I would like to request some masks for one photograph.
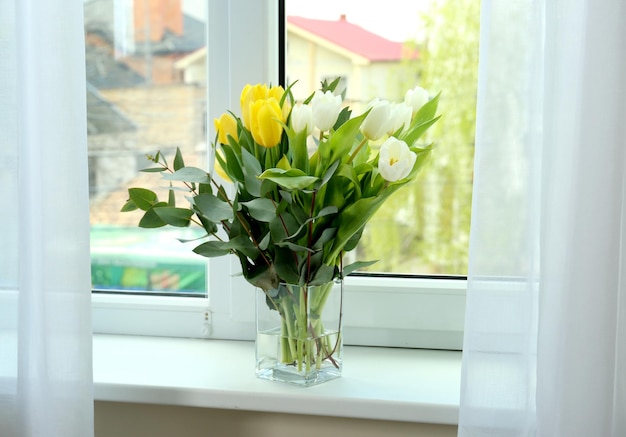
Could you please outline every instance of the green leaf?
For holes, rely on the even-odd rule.
[[[318,214],[313,217],[310,217],[303,220],[297,230],[285,238],[288,240],[294,240],[300,238],[307,231],[309,223],[315,222],[318,219],[338,212],[338,208],[334,205],[330,205],[320,210]]]
[[[155,192],[147,189],[141,188],[129,188],[128,191],[130,200],[135,204],[135,206],[142,210],[147,211],[154,205],[158,202],[158,198]]]
[[[156,207],[152,209],[161,220],[167,224],[172,226],[179,227],[187,227],[190,223],[190,219],[194,212],[188,209],[172,207],[166,206],[168,207]]]
[[[268,169],[259,176],[260,179],[267,179],[272,181],[284,188],[291,190],[303,189],[310,186],[320,178],[307,175],[301,170],[293,168],[289,170],[285,170],[276,168]]]
[[[283,198],[280,202],[276,208],[276,214],[277,216],[281,214],[286,210],[289,205],[289,203]]]
[[[168,206],[174,207],[176,206],[175,191],[170,185],[170,189],[168,192]]]
[[[206,230],[207,234],[215,234],[218,232],[218,228],[216,223],[212,221],[211,221],[199,213],[197,216],[201,223],[203,228]]]
[[[309,172],[309,160],[307,146],[307,140],[308,136],[306,130],[302,131],[297,133],[291,141],[290,148],[292,155],[292,167],[302,170],[304,172]]]
[[[242,149],[242,158],[244,170],[255,176],[257,176],[262,172],[262,168],[258,160],[249,152],[245,149]]]
[[[259,249],[265,251],[263,250],[267,250],[268,247],[271,240],[271,235],[269,231],[261,240],[259,243]]]
[[[162,167],[154,167],[152,168],[148,168],[142,169],[139,171],[144,172],[150,173],[157,172],[162,172],[167,170],[166,168]]]
[[[322,249],[324,244],[332,240],[336,233],[337,229],[333,227],[328,227],[323,230],[320,236],[315,242],[313,245],[313,249],[317,250],[321,250]]]
[[[198,186],[198,192],[202,194],[207,193],[212,193],[212,189],[210,184],[203,184],[201,182]]]
[[[417,139],[441,117],[439,116],[435,116],[437,111],[439,100],[441,93],[438,93],[434,98],[429,101],[416,113],[410,126],[406,133],[399,138],[404,141],[410,146],[414,144]]]
[[[343,250],[343,252],[348,252],[356,248],[362,236],[365,226],[364,226],[351,236],[345,244]]]
[[[271,222],[276,216],[276,207],[274,203],[271,199],[265,198],[257,198],[247,202],[241,202],[241,205],[245,206],[248,210],[251,217],[262,222]]]
[[[289,170],[291,167],[291,166],[288,159],[287,159],[286,155],[283,155],[276,165],[277,168],[285,170]]]
[[[400,138],[404,141],[411,147],[423,134],[427,130],[439,120],[440,116],[437,117],[416,126],[410,130],[404,135]]]
[[[226,159],[224,163],[221,163],[223,167],[229,176],[235,180],[242,182],[244,181],[244,175],[242,169],[242,165],[237,156],[231,147],[222,144],[222,149],[224,153]],[[226,164],[225,168],[223,164]]]
[[[277,246],[282,247],[286,247],[290,249],[295,252],[308,252],[313,253],[314,251],[308,247],[289,242],[285,241],[283,242],[278,242],[274,244]]]
[[[260,253],[258,249],[250,239],[245,235],[241,235],[231,239],[227,242],[225,242],[225,247],[231,248],[236,251],[243,254],[251,259],[256,259]]]
[[[140,220],[138,226],[142,228],[157,228],[162,227],[168,224],[155,212],[154,208],[150,208],[152,209],[147,210],[143,217]],[[155,205],[162,206],[167,206],[167,204],[163,202]]]
[[[415,116],[412,123],[412,127],[423,124],[425,122],[435,118],[441,93],[440,91],[437,95],[422,106]]]
[[[158,151],[155,158],[155,162],[159,162],[161,159],[163,164],[165,168],[169,167],[166,157],[159,151]]]
[[[348,164],[343,164],[337,173],[337,175],[349,180],[352,184],[355,191],[355,200],[361,197],[361,185],[359,181],[358,175],[360,174],[359,169],[366,165],[369,170],[372,167],[366,164],[362,164],[354,167]],[[329,185],[335,187],[341,182],[337,181],[335,184]],[[348,190],[344,189],[343,191],[345,192]]]
[[[329,205],[321,209],[318,214],[309,220],[316,220],[319,218],[329,215],[334,214],[338,212],[338,210],[337,206],[333,205]]]
[[[325,173],[321,180],[316,184],[316,189],[318,190],[327,183],[330,179],[335,173],[341,162],[340,160],[335,160],[337,161],[333,162]]]
[[[181,149],[177,147],[175,156],[174,161],[174,170],[177,171],[181,169],[185,166],[182,154],[180,150]]]
[[[193,205],[197,211],[212,222],[219,222],[225,220],[232,220],[234,216],[233,213],[233,209],[228,203],[221,200],[214,195],[209,193],[204,193],[198,195],[193,198]]]
[[[230,253],[234,250],[242,253],[253,260],[258,256],[259,252],[250,240],[244,236],[240,236],[228,241],[216,241],[214,240],[206,242],[193,249],[194,252],[205,257],[211,257],[222,256]]]
[[[333,242],[332,249],[327,253],[324,261],[329,264],[333,264],[350,238],[360,230],[368,221],[388,196],[388,194],[376,197],[362,198],[345,208],[337,217],[334,223],[337,228],[337,234]]]
[[[292,204],[293,199],[292,194],[288,191],[283,190],[279,190],[279,194],[280,194],[282,199],[289,204]]]
[[[267,291],[276,289],[279,284],[279,280],[272,265],[269,266],[265,263],[260,263],[252,267],[245,274],[247,281],[257,287]]]
[[[208,235],[210,234],[206,234],[202,236],[189,239],[177,238],[178,241],[182,243],[187,243],[204,239],[210,236]]]
[[[123,206],[121,209],[121,212],[128,212],[133,211],[138,209],[134,202],[132,200],[128,200]]]
[[[361,125],[368,113],[367,112],[346,122],[332,135],[328,141],[321,142],[318,149],[322,162],[331,163],[339,159],[348,160],[350,152],[353,147]]]
[[[319,285],[324,284],[329,282],[333,279],[335,268],[325,264],[322,264],[317,270],[313,278],[309,283],[311,285]]]
[[[297,222],[294,217],[290,214],[285,212],[279,217],[275,217],[270,223],[270,231],[272,239],[275,243],[280,242],[286,240],[289,236],[294,234],[298,230],[299,226]]]
[[[417,154],[417,158],[412,170],[404,181],[406,182],[402,183],[402,181],[398,181],[390,185],[394,185],[399,183],[403,184],[413,179],[428,161],[431,155],[432,151],[432,145],[427,146],[429,147],[423,148],[411,148]]]
[[[346,195],[348,194],[345,189],[346,183],[340,178],[336,177],[331,179],[327,185],[327,187],[324,200],[326,204],[332,205],[338,208],[342,208],[346,202]]]
[[[379,260],[373,260],[369,261],[359,261],[355,262],[343,267],[343,269],[342,276],[346,276],[355,271],[359,269],[367,267],[376,263]]]
[[[296,284],[299,283],[300,277],[297,267],[296,260],[292,251],[288,249],[277,247],[275,252],[274,267],[277,274],[283,280],[288,283]]]
[[[224,248],[223,242],[219,241],[208,241],[200,245],[193,249],[193,252],[202,256],[207,257],[216,257],[226,255],[232,251],[228,248]]]
[[[331,82],[329,84],[327,79],[323,79],[325,80],[321,82],[321,91],[324,92],[329,91],[334,92],[341,79],[341,76],[338,76]]]
[[[168,180],[184,182],[195,183],[201,183],[206,184],[210,183],[210,179],[208,173],[204,170],[194,167],[184,167],[170,174],[164,174],[162,179]]]
[[[337,119],[333,128],[335,130],[339,129],[342,125],[350,119],[352,112],[348,107],[344,107],[339,114],[338,118]]]
[[[249,152],[245,149],[241,148],[242,154],[243,166],[242,170],[244,175],[245,187],[246,191],[254,197],[261,197],[262,180],[257,179],[262,170],[261,166],[257,159]]]

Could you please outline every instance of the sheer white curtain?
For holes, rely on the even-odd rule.
[[[93,435],[93,400],[92,391],[88,187],[86,141],[84,41],[82,23],[82,0],[0,0],[0,197],[2,201],[0,216],[0,435],[10,437],[82,437]]]
[[[483,0],[475,182],[463,365],[459,436],[626,437],[626,125],[626,2],[619,0]]]

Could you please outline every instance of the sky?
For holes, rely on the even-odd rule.
[[[419,38],[419,14],[429,6],[431,0],[286,0],[286,11],[288,15],[296,15],[311,18],[334,20],[339,19],[340,15],[345,14],[348,21],[393,41],[402,41]],[[183,8],[187,12],[199,18],[206,12],[206,5],[203,0],[183,0]]]
[[[296,15],[321,19],[337,20],[341,14],[345,14],[348,21],[393,41],[402,41],[419,37],[419,18],[420,12],[426,10],[430,2],[429,0],[321,0],[314,1],[308,0],[286,0],[286,10],[288,15]]]

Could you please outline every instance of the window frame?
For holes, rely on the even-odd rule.
[[[344,344],[460,350],[462,346],[466,281],[465,277],[427,277],[356,275],[345,278],[344,285]],[[208,259],[208,296],[200,297],[161,296],[133,294],[92,293],[94,333],[244,340],[253,340],[255,333],[253,287],[237,274],[239,267],[234,256]],[[212,0],[208,5],[207,36],[207,140],[215,138],[215,129],[211,120],[230,108],[239,107],[239,92],[246,83],[277,83],[279,79],[279,62],[284,61],[284,50],[279,50],[279,44],[285,44],[285,26],[280,25],[279,15],[284,13],[284,0]]]

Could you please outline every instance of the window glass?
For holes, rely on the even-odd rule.
[[[429,132],[429,139],[437,142],[433,158],[412,187],[407,187],[388,202],[367,227],[358,250],[347,255],[361,260],[378,259],[369,272],[459,275],[466,274],[470,214],[478,42],[479,0],[420,1],[387,0],[383,9],[378,1],[362,0],[286,0],[286,82],[298,81],[293,89],[296,98],[303,99],[323,81],[340,77],[339,93],[345,89],[345,101],[358,112],[374,97],[397,101],[403,99],[406,90],[420,84],[433,95],[442,90],[440,109],[444,116]],[[92,277],[94,289],[206,294],[207,260],[190,252],[195,243],[184,244],[178,241],[202,236],[201,229],[161,228],[153,231],[136,227],[142,212],[120,213],[130,187],[145,187],[164,194],[167,188],[156,175],[138,171],[151,165],[145,156],[160,150],[169,158],[179,146],[188,164],[206,168],[207,144],[206,107],[206,2],[201,0],[87,0],[84,5],[85,19],[90,198],[92,231]],[[177,202],[186,203],[181,193]]]
[[[419,86],[427,89],[432,97],[441,90],[440,110],[444,117],[429,131],[426,141],[435,141],[436,147],[431,160],[412,186],[406,187],[388,201],[369,223],[356,253],[346,255],[362,260],[379,259],[378,263],[366,269],[372,272],[441,275],[465,275],[467,271],[467,257],[470,221],[477,73],[479,17],[479,0],[436,1],[432,0],[385,0],[383,7],[379,0],[323,0],[312,2],[305,0],[286,0],[286,76],[288,84],[297,81],[293,88],[294,96],[301,101],[320,86],[320,82],[326,79],[340,77],[340,88],[345,89],[345,102],[358,113],[375,97],[392,101],[402,101],[406,90]]]
[[[178,239],[192,239],[197,235],[192,228],[162,228],[152,231],[136,227],[142,213],[120,213],[130,187],[148,187],[166,197],[167,187],[158,175],[137,172],[150,164],[144,157],[161,149],[170,161],[176,147],[181,147],[187,164],[206,168],[206,143],[216,135],[211,121],[227,109],[239,110],[239,91],[247,83],[278,81],[279,0],[182,0],[134,0],[153,7],[148,13],[158,24],[158,10],[173,14],[164,5],[182,8],[183,23],[206,26],[209,45],[172,54],[172,43],[162,44],[136,36],[141,24],[150,20],[135,22],[135,4],[130,0],[93,0],[85,2],[89,92],[93,89],[97,104],[90,102],[90,159],[93,271],[94,289],[136,291],[153,290],[157,296],[99,293],[94,296],[94,332],[121,334],[152,335],[248,340],[254,337],[254,288],[242,278],[236,257],[211,258],[208,262],[190,251],[199,243],[179,244]],[[345,317],[346,339],[349,344],[458,349],[463,337],[464,281],[420,278],[388,278],[389,273],[414,271],[415,256],[410,256],[394,270],[379,262],[375,269],[385,272],[384,277],[349,276],[345,284]],[[455,111],[460,94],[472,95],[467,106],[473,111],[473,91],[455,89],[453,76],[438,71],[414,70],[414,59],[381,65],[388,82],[376,82],[369,94],[350,95],[361,79],[346,69],[321,71],[316,81],[340,76],[350,106],[365,105],[371,96],[401,100],[404,90],[419,84],[431,90],[445,89],[449,103],[440,102],[445,115]],[[337,4],[351,4],[352,9],[335,12],[328,20],[345,15],[349,22],[355,14],[374,11],[382,15],[379,3],[337,0]],[[368,250],[357,255],[361,259],[386,259],[406,249],[387,237],[382,254]],[[398,220],[414,220],[403,202],[391,208],[399,214],[386,221],[399,228]],[[303,86],[307,66],[302,62],[300,71],[286,65],[288,81],[299,79],[298,88]],[[108,72],[117,80],[134,76],[136,81],[107,87],[99,77]],[[415,41],[400,45],[414,52],[426,27],[419,25],[415,31]],[[169,41],[177,34],[175,24],[163,25],[162,39]],[[117,128],[104,132],[96,130],[100,119]],[[171,71],[169,82],[157,82],[158,72]],[[318,11],[332,10],[326,2],[311,2]],[[410,2],[388,0],[390,7],[403,6]],[[432,135],[443,149],[443,132]],[[300,0],[285,0],[289,15],[292,3],[308,3]],[[405,73],[410,79],[401,86],[396,84]],[[439,157],[430,164],[444,166],[446,161]],[[395,27],[381,18],[376,26]],[[288,38],[286,46],[297,48],[297,41]],[[307,95],[306,89],[294,89],[298,96]],[[89,53],[103,51],[102,60]],[[476,0],[456,0],[455,6]],[[473,123],[473,113],[468,109],[467,119]],[[207,82],[211,97],[205,102]],[[190,299],[186,296],[206,296],[206,299]],[[419,273],[444,271],[420,269]],[[395,86],[396,94],[384,91]],[[471,10],[460,18],[469,19]],[[207,79],[206,58],[210,72]],[[362,63],[364,58],[352,57]]]
[[[179,242],[178,238],[191,239],[202,235],[198,229],[141,229],[137,227],[142,211],[119,212],[128,197],[128,187],[142,187],[166,194],[159,176],[138,171],[151,165],[145,156],[161,151],[168,157],[173,156],[177,146],[183,151],[187,165],[206,167],[206,73],[205,60],[206,6],[202,0],[89,0],[84,3],[87,94],[90,202],[91,212],[92,280],[94,289],[107,290],[119,289],[202,294],[206,292],[206,261],[192,253],[188,246]],[[181,193],[177,202],[186,202]]]

